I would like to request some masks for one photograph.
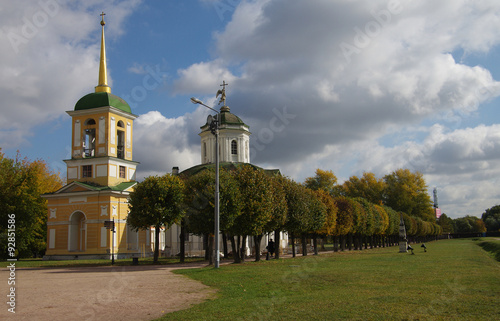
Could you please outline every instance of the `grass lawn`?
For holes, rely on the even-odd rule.
[[[217,297],[189,309],[165,315],[161,320],[372,320],[500,320],[500,263],[478,245],[478,241],[462,239],[458,240],[444,240],[428,243],[426,254],[419,245],[415,245],[415,255],[398,253],[398,247],[348,252],[240,264],[223,265],[217,270],[211,268],[179,270],[175,273],[183,274],[219,290]]]

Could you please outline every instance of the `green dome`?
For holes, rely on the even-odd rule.
[[[231,113],[229,107],[225,106],[224,105],[221,109],[220,116],[221,114],[221,125],[224,124],[231,124],[244,125],[246,126],[242,120],[237,116]]]
[[[88,94],[81,98],[76,104],[74,110],[76,111],[80,110],[84,110],[102,107],[111,106],[131,114],[131,109],[127,102],[121,98],[117,96],[110,93],[104,92],[97,92]]]
[[[220,125],[230,124],[233,125],[242,125],[248,128],[248,125],[247,125],[237,116],[231,113],[230,112],[230,108],[226,106],[222,106],[220,110],[220,115],[221,121]],[[206,124],[200,127],[202,129],[209,125],[207,122]]]

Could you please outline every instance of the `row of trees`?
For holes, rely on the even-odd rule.
[[[331,171],[316,170],[316,176],[307,178],[303,185],[281,175],[271,175],[251,165],[232,166],[231,170],[220,169],[220,229],[225,239],[229,239],[235,263],[245,260],[243,250],[246,246],[247,237],[254,237],[255,252],[260,253],[260,241],[265,233],[285,231],[289,233],[294,246],[296,236],[302,239],[303,254],[307,255],[306,238],[312,235],[314,241],[319,236],[334,236],[342,247],[360,249],[364,246],[385,246],[396,242],[400,217],[404,217],[408,235],[416,236],[439,235],[442,229],[436,224],[432,214],[431,201],[426,192],[425,182],[420,173],[412,173],[408,170],[398,170],[380,180],[370,173],[365,173],[361,179],[353,177],[342,185],[337,185],[337,179]],[[149,177],[137,186],[130,198],[130,212],[127,223],[137,229],[155,226],[157,233],[162,225],[169,226],[175,223],[181,224],[182,234],[187,230],[195,235],[210,235],[208,253],[212,253],[214,226],[214,170],[205,170],[197,174],[187,177],[180,177],[167,174],[161,177]],[[155,260],[158,256],[158,243],[155,247]]]
[[[62,187],[62,181],[57,173],[52,172],[43,160],[30,161],[26,158],[22,158],[19,154],[13,159],[6,157],[0,150],[0,245],[1,259],[6,259],[9,240],[9,227],[14,227],[15,238],[10,237],[15,240],[16,255],[21,258],[25,257],[40,256],[46,251],[46,233],[47,211],[46,201],[40,197],[41,194],[53,192]],[[10,220],[13,224],[9,224],[9,217],[15,215],[14,220]]]
[[[441,215],[438,222],[445,234],[470,234],[474,233],[477,234],[487,232],[500,232],[500,207],[498,205],[490,209],[488,209],[483,214],[481,219],[475,216],[468,215],[464,217],[453,219],[444,214]],[[497,207],[498,212],[494,212]]]

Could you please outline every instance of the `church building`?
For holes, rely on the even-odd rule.
[[[230,112],[230,108],[226,105],[225,96],[225,87],[227,84],[223,82],[223,89],[217,92],[223,94],[219,103],[223,104],[218,115],[220,120],[219,127],[219,157],[220,167],[228,169],[233,169],[244,164],[248,164],[257,169],[262,169],[250,163],[250,149],[249,145],[251,133],[248,126],[237,116]],[[184,170],[179,174],[185,176],[191,176],[209,168],[214,168],[216,162],[215,153],[216,139],[211,129],[212,116],[209,116],[206,123],[202,126],[199,135],[201,139],[201,164]],[[174,224],[171,228],[165,231],[165,238],[161,239],[164,252],[166,256],[173,256],[180,252],[180,227]],[[195,235],[187,235],[185,242],[185,252],[187,256],[203,256],[206,248],[206,239]],[[288,236],[285,232],[281,232],[279,245],[282,250],[288,247]],[[248,238],[246,254],[253,255],[253,238]],[[274,232],[262,238],[261,249],[265,249],[269,239],[274,237]],[[264,170],[271,175],[279,174],[279,170]],[[173,172],[178,172],[178,168],[174,168]],[[222,242],[222,236],[218,240]],[[223,248],[221,243],[219,249]]]
[[[126,219],[129,211],[128,198],[136,183],[136,169],[138,162],[133,161],[133,122],[137,116],[132,114],[130,106],[121,98],[112,94],[107,82],[107,75],[104,32],[104,12],[101,22],[101,47],[98,83],[94,92],[86,95],[77,102],[73,110],[67,112],[72,118],[71,159],[65,160],[67,167],[67,185],[54,193],[42,195],[48,202],[47,241],[47,250],[44,259],[72,259],[105,258],[123,258],[151,255],[150,229],[136,232],[127,226]]]

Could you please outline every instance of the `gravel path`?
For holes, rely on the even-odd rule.
[[[199,303],[215,295],[215,290],[184,276],[172,273],[172,269],[202,267],[205,263],[171,266],[135,266],[113,267],[57,268],[19,269],[15,270],[15,314],[8,311],[10,307],[7,303],[11,285],[7,285],[10,272],[5,262],[0,269],[0,279],[3,301],[0,311],[0,320],[38,320],[42,321],[73,320],[152,320],[170,312],[187,308],[192,305]]]

